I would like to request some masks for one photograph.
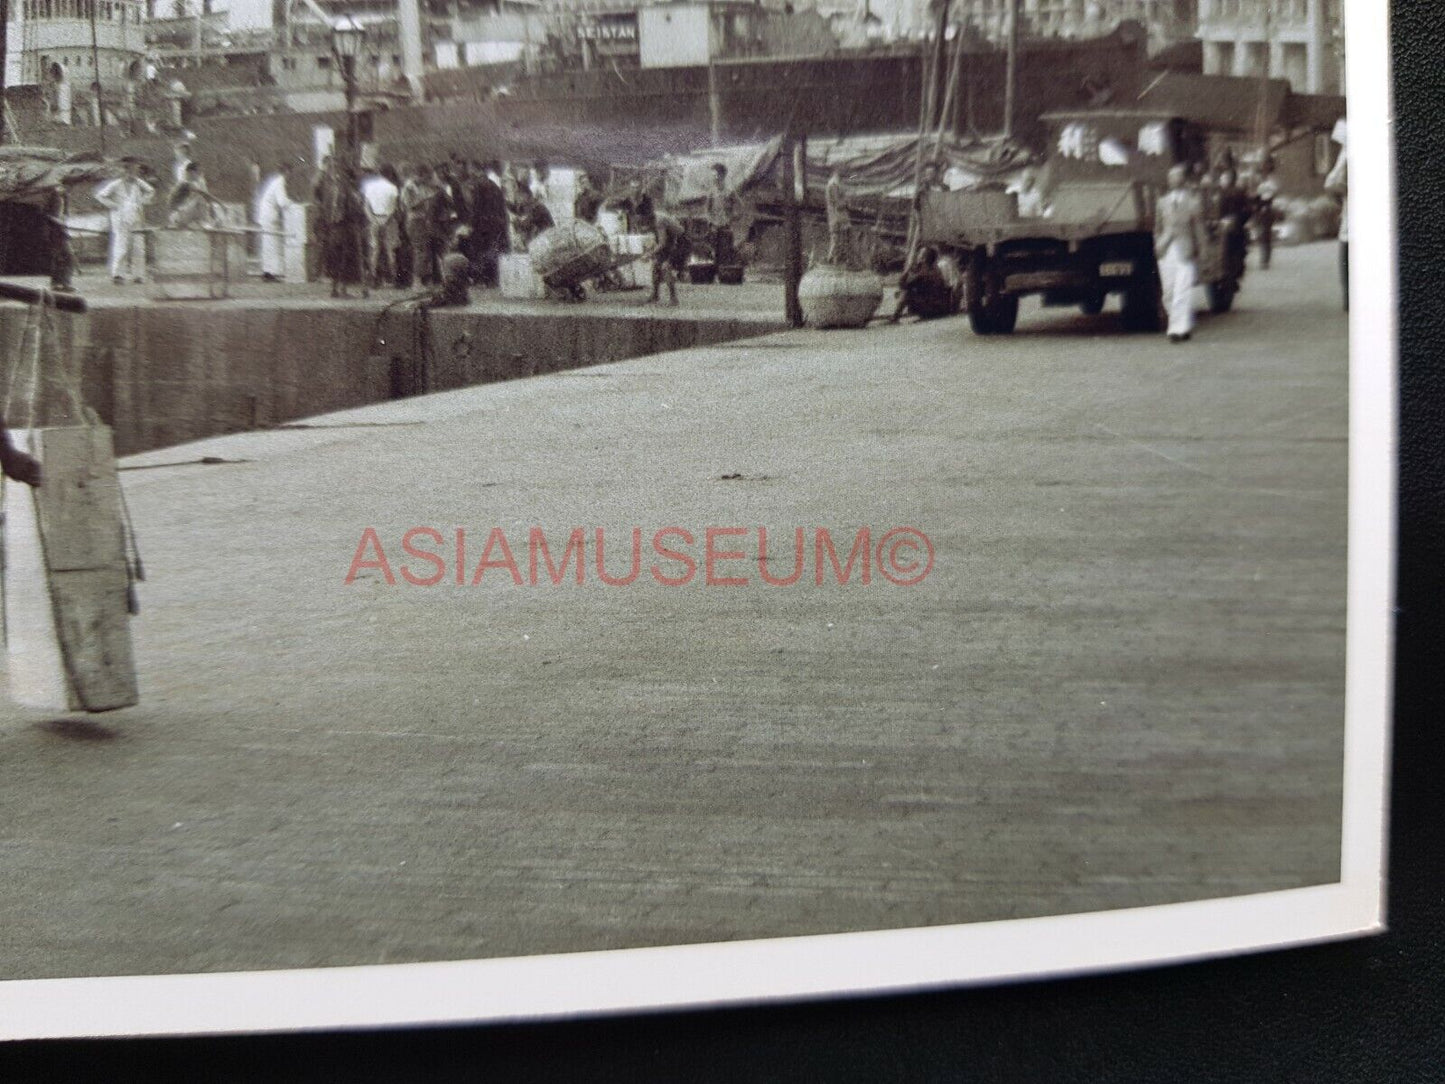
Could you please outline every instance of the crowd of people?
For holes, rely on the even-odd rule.
[[[261,262],[264,279],[275,282],[285,277],[281,235],[285,209],[304,194],[315,206],[311,240],[320,256],[320,274],[332,282],[332,296],[345,297],[352,286],[362,289],[432,287],[443,290],[460,282],[487,288],[499,285],[499,261],[504,254],[526,251],[532,240],[555,224],[549,167],[543,161],[526,166],[454,156],[439,164],[391,163],[361,173],[330,156],[300,192],[299,163],[285,163],[260,185],[254,217],[262,233]],[[670,287],[673,297],[681,240],[666,227],[659,234],[653,195],[636,186],[612,202],[631,232],[654,233],[654,278]],[[607,197],[586,173],[576,174],[572,209],[574,221],[596,223]],[[730,241],[731,200],[718,199],[705,209],[713,236]]]

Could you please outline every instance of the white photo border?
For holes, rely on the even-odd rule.
[[[447,1023],[519,1021],[919,990],[1084,973],[1185,961],[1345,938],[1383,930],[1386,821],[1395,557],[1397,348],[1393,138],[1388,8],[1377,0],[1345,0],[1351,267],[1347,676],[1341,881],[1337,884],[1170,905],[965,925],[473,961],[188,975],[0,981],[0,1039],[283,1032]]]

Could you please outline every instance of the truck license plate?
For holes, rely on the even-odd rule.
[[[1100,277],[1127,277],[1132,276],[1135,267],[1131,261],[1113,261],[1100,263],[1099,272]]]

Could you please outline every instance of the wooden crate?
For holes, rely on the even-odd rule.
[[[504,298],[529,300],[542,299],[546,292],[540,277],[533,271],[530,257],[526,254],[507,254],[499,258],[499,275],[500,293]]]
[[[211,299],[229,297],[230,281],[243,279],[246,272],[246,234],[242,230],[157,228],[152,231],[155,261],[151,276],[153,297],[164,300],[185,299]]]

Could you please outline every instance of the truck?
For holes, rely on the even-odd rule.
[[[1040,168],[1032,168],[1037,183],[1025,193],[996,184],[954,191],[928,190],[920,195],[919,240],[955,260],[963,273],[961,301],[976,335],[1010,334],[1014,329],[1021,297],[1037,294],[1049,306],[1076,305],[1086,316],[1101,313],[1110,294],[1121,294],[1123,326],[1130,331],[1158,331],[1162,326],[1161,288],[1153,240],[1155,203],[1166,190],[1169,168],[1181,163],[1196,172],[1206,165],[1208,133],[1195,121],[1165,113],[1123,109],[1051,112],[1042,117],[1050,132],[1051,147]],[[1217,201],[1204,198],[1205,246],[1198,259],[1198,282],[1206,288],[1211,311],[1221,313],[1231,308],[1243,271],[1241,259],[1231,257]]]

